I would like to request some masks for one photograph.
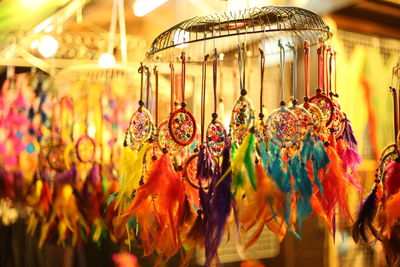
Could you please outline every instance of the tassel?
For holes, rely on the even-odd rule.
[[[232,198],[231,192],[232,176],[231,172],[229,171],[230,165],[230,145],[225,145],[222,156],[223,157],[221,171],[215,174],[211,183],[209,191],[207,192],[210,203],[209,207],[203,208],[204,218],[204,222],[206,257],[206,266],[210,266],[214,261],[218,262],[217,251],[222,239],[224,232],[226,223],[231,210]],[[225,172],[229,173],[227,175],[217,187],[217,183]]]
[[[373,221],[375,217],[378,208],[379,202],[378,195],[379,195],[377,191],[381,189],[379,184],[376,184],[371,192],[365,200],[361,207],[358,213],[357,219],[353,225],[352,234],[353,240],[358,243],[360,236],[365,242],[369,243],[368,237],[366,231],[366,226],[375,238],[379,237],[378,236],[378,232],[373,225]]]
[[[128,145],[124,145],[120,161],[117,167],[119,182],[118,193],[114,207],[116,209],[118,209],[118,214],[121,214],[127,209],[131,202],[134,191],[139,187],[140,181],[142,177],[143,163],[143,159],[149,145],[147,142],[139,151],[133,151]]]
[[[159,159],[154,162],[146,183],[140,186],[131,205],[122,215],[122,219],[119,223],[119,229],[127,222],[130,217],[135,216],[140,227],[140,236],[142,243],[144,241],[145,255],[148,255],[157,249],[159,257],[165,256],[168,258],[176,254],[181,246],[179,239],[179,226],[183,216],[185,196],[183,185],[178,174],[174,171],[170,157],[168,153],[164,153]],[[154,223],[156,227],[153,227]]]
[[[359,154],[355,149],[350,147],[341,139],[339,139],[337,143],[337,150],[340,157],[342,159],[343,167],[346,172],[346,177],[350,183],[354,186],[359,190],[363,189],[362,188],[358,180],[358,167],[361,162],[361,158]]]
[[[355,137],[349,119],[348,121],[346,114],[345,117],[345,127],[343,133],[342,132],[342,137],[350,147],[356,150],[358,145],[358,143]]]
[[[236,154],[232,161],[231,165],[233,180],[233,191],[235,196],[239,187],[243,186],[245,183],[245,176],[247,175],[252,186],[255,191],[256,189],[256,177],[254,167],[255,138],[254,131],[254,127],[252,127],[249,133],[244,140],[236,152]]]
[[[384,181],[385,188],[385,192],[387,195],[387,197],[389,197],[394,194],[395,194],[399,191],[400,187],[400,157],[396,159],[396,160],[389,163],[385,170],[386,174]]]
[[[247,212],[243,217],[251,218],[249,224],[246,228],[247,232],[252,226],[256,225],[256,229],[247,242],[244,248],[246,249],[253,245],[259,238],[265,225],[273,232],[277,235],[280,241],[282,240],[286,233],[286,226],[285,228],[283,217],[285,213],[286,199],[285,194],[282,192],[271,178],[267,176],[261,164],[257,162],[255,166],[257,177],[257,190],[254,194],[254,196],[250,195],[248,196],[250,205],[247,207]]]
[[[70,170],[66,171],[62,173],[56,173],[54,180],[55,184],[60,184],[58,185],[67,184],[75,184],[77,179],[77,172],[75,166],[76,165],[73,165]]]
[[[327,167],[325,178],[323,179],[322,183],[324,191],[323,196],[320,193],[319,196],[320,200],[325,212],[330,220],[334,220],[334,214],[336,206],[338,206],[340,213],[347,219],[352,222],[350,211],[347,203],[346,196],[346,191],[348,184],[348,182],[345,176],[342,163],[334,148],[327,144],[326,145],[326,151],[329,158],[329,163]],[[331,226],[334,226],[333,222]]]
[[[308,173],[305,167],[303,162],[300,162],[299,157],[295,156],[291,161],[289,165],[290,170],[292,175],[294,179],[294,188],[299,194],[296,205],[297,205],[297,221],[299,232],[301,232],[301,227],[303,220],[312,214],[312,208],[309,200],[311,196],[313,191],[311,182],[308,177]]]
[[[314,147],[312,157],[312,167],[313,171],[314,183],[317,184],[320,189],[320,193],[324,193],[323,188],[321,181],[323,177],[319,177],[319,170],[324,169],[328,168],[327,167],[330,162],[330,160],[325,150],[324,145],[321,141],[317,141],[314,145]]]

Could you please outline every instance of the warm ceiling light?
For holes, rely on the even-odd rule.
[[[58,48],[58,42],[54,37],[49,35],[45,35],[41,40],[38,46],[38,49],[42,56],[47,58],[52,56],[57,52]]]
[[[145,15],[157,8],[169,0],[136,0],[133,5],[133,11],[136,16],[140,17]]]
[[[101,55],[98,61],[98,64],[100,68],[110,68],[114,67],[115,63],[115,58],[112,54],[106,53],[105,53]]]

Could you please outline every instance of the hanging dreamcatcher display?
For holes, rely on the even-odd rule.
[[[283,46],[279,40],[278,45],[280,48],[280,80],[281,100],[280,105],[281,107],[271,112],[266,122],[268,133],[269,140],[278,146],[283,147],[289,147],[298,141],[300,137],[300,122],[298,118],[294,112],[285,107],[286,104],[284,100],[284,74],[285,52]]]

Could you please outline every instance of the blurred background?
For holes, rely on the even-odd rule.
[[[120,35],[121,27],[115,30],[112,21],[113,0],[0,0],[0,68],[1,82],[6,78],[7,66],[16,66],[16,73],[38,71],[51,78],[52,87],[60,92],[67,91],[84,74],[100,83],[107,80],[108,74],[99,70],[102,65],[112,64],[115,60],[120,63],[121,80],[114,81],[113,91],[116,95],[129,98],[136,103],[139,94],[140,76],[137,71],[140,62],[145,60],[146,53],[158,35],[180,22],[195,17],[217,12],[227,12],[248,8],[275,5],[288,5],[307,9],[321,16],[329,26],[333,36],[329,43],[337,52],[336,72],[337,76],[336,88],[340,97],[340,104],[351,122],[359,143],[359,150],[363,158],[360,170],[361,182],[367,193],[373,184],[374,173],[380,152],[386,145],[394,141],[392,99],[389,90],[392,78],[392,69],[400,60],[400,0],[180,0],[124,0],[125,7],[126,35]],[[221,266],[281,266],[290,267],[311,264],[315,266],[386,266],[380,246],[355,245],[347,228],[343,227],[334,241],[323,224],[313,217],[303,224],[302,240],[297,240],[289,235],[280,243],[271,233],[265,232],[259,242],[248,251],[247,257],[256,261],[243,263],[231,242],[223,243],[220,250]],[[76,248],[62,248],[49,243],[39,250],[35,239],[25,235],[25,226],[23,222],[11,223],[3,220],[0,230],[0,266],[113,266],[112,254],[121,251],[110,242],[98,247],[89,244]],[[236,60],[221,60],[219,86],[220,112],[228,121],[232,104],[239,94]],[[278,58],[272,53],[266,55],[267,67],[265,81],[265,110],[270,111],[277,107],[279,102],[278,79]],[[188,64],[187,99],[197,118],[200,113],[200,78],[199,63]],[[249,55],[246,73],[248,77],[246,85],[251,99],[257,104],[259,83],[257,58]],[[161,121],[167,117],[169,89],[168,68],[161,66],[160,92]],[[313,92],[317,84],[315,47],[311,59],[311,87]],[[292,84],[291,65],[287,63],[285,89],[289,93]],[[360,200],[360,194],[349,195],[355,215]],[[200,251],[192,260],[192,266],[201,265],[204,260]],[[151,266],[145,259],[141,259],[141,251],[133,251],[142,266]],[[128,118],[136,106],[128,106],[124,116]],[[303,77],[298,80],[301,100],[303,93]],[[120,46],[126,38],[126,58]],[[173,258],[166,266],[179,266]],[[212,105],[207,105],[207,114],[211,114]],[[116,57],[109,59],[110,51]],[[212,88],[210,74],[207,80]],[[110,38],[113,43],[110,49]]]

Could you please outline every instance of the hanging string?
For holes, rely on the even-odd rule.
[[[243,82],[244,74],[242,77],[243,67],[242,50],[240,45],[238,45],[238,60],[239,72],[239,76],[240,86],[241,94],[244,95],[246,94],[245,90],[243,86],[244,80]]]
[[[205,117],[205,103],[206,85],[206,70],[207,62],[209,55],[205,55],[202,64],[202,82],[201,101],[201,143],[205,142],[204,141],[204,135]]]
[[[213,119],[215,122],[214,116],[217,116],[217,77],[218,73],[217,74],[218,60],[217,50],[218,49],[214,48],[213,61],[213,86],[214,112],[215,115],[213,115]]]
[[[333,55],[334,69],[334,95],[335,97],[339,97],[338,93],[337,92],[337,70],[336,55],[336,51],[333,51]]]
[[[287,43],[287,47],[288,47],[292,50],[293,58],[293,97],[292,101],[293,105],[297,105],[297,98],[296,100],[297,94],[297,50],[296,46],[289,43]]]
[[[143,68],[143,64],[141,61],[140,66],[138,70],[138,74],[139,72],[141,75],[140,92],[140,96],[139,105],[140,107],[144,105],[143,98],[143,77],[144,79],[143,74],[144,76],[143,70],[144,66]]]
[[[305,95],[304,100],[306,103],[309,99],[310,83],[309,74],[310,76],[309,69],[310,68],[309,65],[310,61],[309,54],[309,45],[308,41],[305,41],[304,44],[304,65],[305,83]]]
[[[185,99],[185,86],[186,68],[186,63],[185,52],[182,52],[181,56],[182,64],[181,81],[181,91],[182,95],[181,96],[182,102],[181,100],[181,105],[184,105]]]
[[[321,89],[322,92],[325,93],[324,82],[324,46],[325,45],[321,44],[317,51],[318,55],[318,88]]]
[[[325,91],[327,96],[330,95],[331,88],[330,87],[330,73],[331,75],[330,68],[330,64],[329,60],[331,48],[332,47],[328,46],[326,48],[325,46],[324,61],[324,66],[325,70],[324,75],[325,73],[324,81],[324,85]]]
[[[265,56],[263,51],[260,47],[259,49],[260,55],[260,70],[261,74],[260,89],[260,110],[259,117],[261,120],[264,116],[263,111],[263,89],[264,79],[265,61]]]
[[[394,126],[395,138],[397,138],[399,127],[399,114],[398,105],[397,92],[395,88],[391,86],[389,87],[393,97],[394,109]]]
[[[155,115],[155,125],[158,126],[159,108],[158,110],[159,94],[159,85],[158,74],[159,74],[157,66],[154,66],[153,73],[154,71],[155,81]]]
[[[170,70],[170,82],[171,86],[170,101],[170,113],[172,113],[174,109],[174,98],[175,90],[174,85],[175,87],[174,79],[175,81],[175,76],[174,67],[172,63],[169,64]]]
[[[284,48],[281,43],[281,40],[278,40],[278,45],[280,48],[280,77],[281,95],[281,101],[280,105],[283,106],[285,105],[284,98],[284,70],[285,56],[285,52]]]
[[[149,109],[150,99],[150,79],[151,73],[149,69],[149,67],[145,66],[144,69],[145,67],[146,75],[146,108]]]

